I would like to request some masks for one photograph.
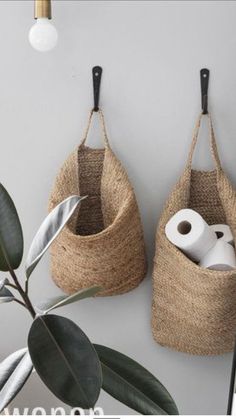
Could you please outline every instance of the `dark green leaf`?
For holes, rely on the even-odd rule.
[[[5,279],[0,280],[0,291],[4,286],[9,284],[9,280],[7,278],[3,278]]]
[[[26,272],[27,278],[29,278],[34,269],[44,254],[61,231],[65,225],[69,220],[80,202],[87,197],[81,197],[74,195],[66,199],[54,208],[45,219],[41,225],[33,240],[27,257],[26,264]]]
[[[63,295],[48,299],[38,304],[37,307],[43,314],[47,314],[48,313],[54,309],[64,306],[83,299],[88,298],[93,296],[101,290],[101,287],[97,286],[92,287],[80,290],[77,292],[71,295]]]
[[[29,332],[28,343],[30,353],[35,369],[48,388],[62,401],[72,407],[80,407],[86,409],[94,407],[100,393],[102,377],[101,372],[101,366],[96,351],[83,331],[74,323],[70,320],[60,316],[52,315],[44,315],[36,318],[33,323]]]
[[[14,204],[11,198],[5,188],[0,183],[0,271],[9,271],[9,266],[13,269],[17,269],[21,262],[23,254],[23,235],[21,226],[19,218]]]
[[[121,353],[104,346],[98,345],[94,345],[100,359],[102,365],[103,379],[103,383],[102,388],[112,396],[126,405],[144,415],[178,415],[178,410],[174,401],[163,385],[147,370],[135,361]]]
[[[7,288],[3,286],[0,290],[0,304],[3,303],[5,303],[10,302],[14,300],[14,296]]]
[[[32,372],[33,366],[27,349],[23,349],[14,353],[4,360],[0,365],[0,412],[11,402],[21,389],[25,383]]]

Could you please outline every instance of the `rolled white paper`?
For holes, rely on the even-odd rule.
[[[213,248],[209,250],[207,254],[201,259],[199,265],[202,267],[214,270],[224,271],[228,271],[232,270],[236,268],[236,258],[235,251],[232,245],[222,240],[217,240],[217,242]]]
[[[191,259],[197,262],[199,262],[208,251],[215,245],[217,241],[217,237],[215,233],[205,221],[200,214],[195,211],[191,209],[182,209],[175,214],[168,222],[166,225],[165,230],[166,235],[170,242],[171,242],[180,249]]]
[[[210,226],[216,234],[218,238],[218,240],[223,240],[227,242],[228,243],[233,244],[234,242],[234,240],[232,232],[229,226],[225,224],[215,224]]]

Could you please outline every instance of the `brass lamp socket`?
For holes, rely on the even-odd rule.
[[[51,0],[35,0],[34,13],[34,17],[35,19],[42,18],[46,18],[51,19]]]

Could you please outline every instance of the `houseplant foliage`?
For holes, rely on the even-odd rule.
[[[76,407],[85,409],[94,408],[102,389],[118,400],[144,415],[179,414],[174,401],[166,389],[153,375],[135,361],[116,351],[107,347],[91,343],[85,333],[72,321],[64,317],[48,313],[65,305],[96,295],[100,288],[96,286],[82,290],[70,296],[63,295],[48,299],[36,305],[32,304],[29,293],[29,281],[34,270],[44,254],[76,210],[84,197],[72,196],[61,203],[46,217],[32,242],[26,261],[25,271],[26,275],[24,281],[19,280],[15,271],[20,266],[23,256],[23,235],[20,221],[14,203],[5,188],[0,183],[0,271],[8,272],[8,278],[0,279],[0,303],[9,303],[16,302],[26,309],[32,317],[33,321],[28,335],[28,347],[19,350],[9,356],[0,363],[0,413],[13,400],[30,376],[34,368],[48,388],[53,393],[62,401],[72,407]]]

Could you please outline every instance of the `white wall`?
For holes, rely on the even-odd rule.
[[[114,150],[125,166],[134,185],[142,214],[151,270],[154,251],[154,238],[156,223],[165,200],[183,168],[191,138],[193,125],[200,108],[199,69],[206,66],[211,70],[209,100],[223,163],[232,180],[236,181],[236,118],[236,3],[232,1],[83,1],[53,1],[53,18],[59,32],[59,44],[53,52],[44,54],[38,53],[28,45],[27,32],[32,23],[33,1],[0,1],[0,178],[15,200],[25,232],[25,250],[29,247],[30,241],[47,211],[47,200],[52,183],[61,164],[80,139],[92,101],[91,67],[100,64],[104,71],[102,80],[101,105],[105,112],[110,140]],[[61,309],[60,314],[68,316],[80,325],[94,341],[113,347],[133,357],[156,375],[166,386],[175,399],[182,414],[225,414],[232,354],[214,357],[200,357],[183,354],[158,346],[152,339],[150,324],[151,300],[151,275],[132,293],[117,297],[89,300]],[[30,318],[19,306],[5,305],[0,308],[1,329],[0,358],[26,344]],[[21,406],[55,406],[60,404],[35,376],[24,389],[14,405]],[[59,293],[49,277],[48,258],[44,259],[33,275],[30,289],[34,301]],[[106,414],[130,414],[130,410],[103,393],[98,404],[104,408]],[[206,137],[202,136],[198,154],[198,166],[208,167],[209,157]],[[100,143],[97,135],[90,143],[96,145]]]

